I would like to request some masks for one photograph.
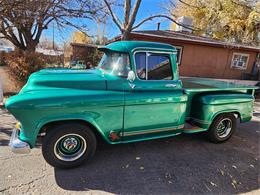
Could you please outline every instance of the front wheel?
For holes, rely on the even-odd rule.
[[[209,140],[215,143],[220,143],[226,141],[232,136],[236,129],[236,117],[234,116],[235,115],[230,113],[226,113],[217,116],[212,123],[207,133],[208,135]]]
[[[82,124],[74,123],[67,123],[69,124],[60,125],[56,126],[48,131],[45,137],[44,137],[42,149],[43,156],[47,162],[51,165],[55,167],[62,168],[70,168],[75,167],[80,165],[91,158],[94,154],[96,149],[96,138],[94,134],[90,128]]]

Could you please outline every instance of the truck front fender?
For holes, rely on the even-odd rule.
[[[29,136],[28,137],[27,131],[21,131],[20,135],[20,139],[29,143],[32,148],[34,147],[37,139],[37,137],[41,130],[49,124],[58,122],[77,121],[81,121],[87,123],[85,124],[89,124],[95,128],[94,130],[96,130],[106,142],[110,143],[110,141],[108,138],[108,134],[107,136],[105,132],[103,132],[98,124],[95,120],[95,118],[92,113],[86,114],[86,113],[83,115],[79,114],[75,114],[69,115],[70,114],[65,115],[49,116],[40,120],[33,131],[29,131],[31,132]]]

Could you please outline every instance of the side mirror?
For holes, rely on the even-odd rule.
[[[134,81],[136,77],[134,72],[133,71],[129,71],[128,74],[127,80],[130,82],[133,82]]]

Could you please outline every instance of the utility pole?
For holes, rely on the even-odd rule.
[[[101,39],[100,36],[100,20],[101,19],[97,18],[97,41],[99,44]]]

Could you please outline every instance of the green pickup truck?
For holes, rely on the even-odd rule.
[[[223,142],[229,139],[235,131],[237,118],[242,122],[247,122],[252,118],[255,87],[243,86],[208,79],[192,78],[179,79],[178,68],[176,64],[176,50],[172,45],[149,42],[129,41],[118,41],[99,48],[104,54],[97,68],[88,70],[45,69],[31,75],[27,83],[18,94],[8,99],[5,105],[8,111],[19,121],[13,131],[10,143],[13,153],[27,153],[35,146],[37,137],[43,137],[42,150],[43,155],[47,162],[54,167],[67,168],[75,167],[90,159],[95,153],[98,137],[110,144],[119,144],[168,137],[186,133],[206,132],[210,141],[217,143]]]

